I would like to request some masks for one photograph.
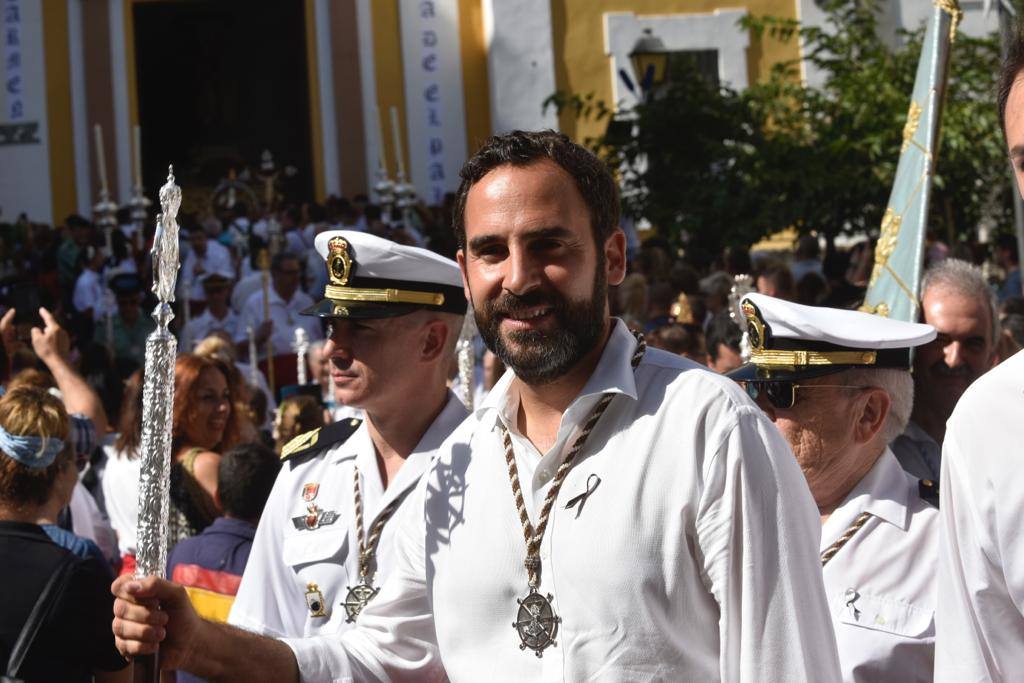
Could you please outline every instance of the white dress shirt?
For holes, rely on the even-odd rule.
[[[845,532],[864,511],[873,515],[833,557],[823,568],[824,581],[835,631],[843,680],[850,682],[897,681],[904,683],[932,681],[935,630],[934,625],[936,566],[938,556],[939,510],[920,497],[918,479],[904,472],[891,450],[887,449],[822,527],[821,550],[825,550]]]
[[[225,331],[231,340],[236,340],[238,335],[238,326],[239,316],[229,308],[224,318],[217,319],[208,308],[198,316],[190,319],[182,331],[180,347],[180,351],[191,353],[199,342],[215,331]],[[242,329],[243,339],[246,331]]]
[[[84,313],[91,308],[93,312],[93,319],[97,320],[106,313],[107,308],[105,298],[106,293],[101,274],[86,267],[77,278],[74,287],[72,298],[72,303],[77,312]]]
[[[383,486],[375,452],[365,421],[348,440],[317,455],[284,464],[270,496],[259,525],[246,569],[229,617],[232,624],[273,637],[337,634],[351,627],[343,605],[349,587],[359,583],[359,542],[354,521],[354,466],[360,470],[364,520],[364,538],[383,509],[399,496],[407,496],[399,505],[399,511],[408,505],[408,494],[428,468],[440,445],[468,415],[459,400],[449,392],[447,404],[430,426],[386,490]],[[297,529],[291,519],[307,515],[303,491],[305,484],[319,485],[313,502],[339,515],[336,521],[313,530]],[[395,517],[384,525],[377,551],[374,587],[379,587],[395,564]],[[312,616],[305,597],[309,583],[316,583],[323,596],[326,616]]]
[[[270,317],[273,323],[273,329],[271,338],[274,355],[294,354],[292,347],[295,337],[295,329],[300,327],[305,330],[309,341],[323,339],[320,321],[317,317],[300,315],[301,311],[313,305],[313,299],[298,289],[287,303],[282,299],[272,285],[269,289],[270,305]],[[247,341],[247,329],[250,325],[255,331],[264,320],[264,296],[261,289],[250,296],[242,310],[235,335],[235,343]],[[258,352],[261,359],[266,357],[266,343],[260,344]]]
[[[1024,512],[1024,470],[1021,466],[1021,445],[1024,441],[1024,353],[1018,353],[981,377],[966,390],[948,422],[943,448],[941,480],[942,543],[940,548],[935,681],[1019,681],[1024,671],[1024,534],[1020,533]]]
[[[206,245],[206,253],[200,257],[193,249],[189,249],[183,260],[178,279],[179,285],[179,296],[186,297],[182,294],[186,291],[186,287],[190,287],[187,298],[193,301],[205,301],[206,298],[201,279],[203,275],[214,272],[226,274],[235,272],[230,252],[227,248],[215,240],[208,239]],[[196,270],[197,263],[201,265],[201,273],[197,275]]]
[[[650,348],[635,373],[629,364],[636,341],[618,320],[596,368],[581,393],[564,412],[555,445],[543,455],[514,430],[518,401],[510,373],[501,379],[482,406],[450,438],[415,493],[419,514],[406,514],[398,531],[398,567],[353,628],[342,636],[283,640],[294,650],[302,680],[481,681],[764,681],[838,681],[838,662],[818,557],[820,519],[797,463],[779,432],[736,384],[678,356]],[[509,426],[529,514],[534,521],[557,468],[597,400],[606,392],[618,394],[587,440],[553,507],[541,549],[541,593],[553,595],[553,609],[562,620],[555,641],[540,657],[522,649],[514,625],[518,599],[528,594],[524,539],[508,477],[499,422]]]

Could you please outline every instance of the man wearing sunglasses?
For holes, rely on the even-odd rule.
[[[934,652],[935,569],[938,551],[937,486],[905,473],[887,444],[904,429],[912,409],[911,348],[931,341],[937,333],[928,325],[898,321],[855,311],[804,306],[758,294],[749,294],[742,303],[752,350],[751,361],[732,372],[786,437],[805,476],[822,518],[821,561],[844,680],[932,681]]]

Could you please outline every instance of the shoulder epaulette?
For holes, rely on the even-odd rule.
[[[353,418],[332,423],[324,427],[315,429],[296,436],[282,448],[281,461],[295,460],[309,454],[323,450],[337,444],[345,442],[360,427],[362,420]]]
[[[937,508],[939,507],[939,486],[937,482],[929,479],[920,479],[918,488],[920,497],[927,502]]]

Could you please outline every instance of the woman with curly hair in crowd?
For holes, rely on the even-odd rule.
[[[183,538],[195,535],[211,523],[220,513],[216,500],[219,454],[243,441],[252,431],[246,415],[237,407],[244,398],[235,394],[241,390],[238,384],[231,381],[232,374],[222,361],[191,354],[180,354],[176,360],[172,436],[170,548]]]
[[[113,599],[109,592],[110,570],[94,557],[80,558],[53,542],[40,524],[51,520],[66,502],[77,479],[73,450],[70,446],[68,416],[61,401],[42,389],[26,386],[8,391],[0,400],[0,557],[4,558],[0,570],[4,587],[3,608],[0,612],[0,661],[7,662],[38,601],[49,609],[17,670],[6,673],[13,678],[30,681],[91,681],[127,680],[126,663],[118,654],[109,625]],[[47,586],[51,577],[65,577],[64,581],[53,580],[57,590]]]

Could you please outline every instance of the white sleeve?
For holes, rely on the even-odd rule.
[[[935,681],[994,681],[1015,680],[1024,665],[1024,618],[1021,613],[1020,593],[1024,583],[1024,541],[1018,529],[1024,508],[1019,490],[1020,479],[1013,470],[1019,441],[1001,443],[1002,453],[990,452],[995,444],[985,442],[985,435],[1008,430],[1003,418],[1012,420],[1014,416],[997,414],[1006,407],[979,406],[962,400],[949,423],[943,445],[940,485],[941,534],[936,611],[936,646]]]
[[[342,635],[282,639],[294,652],[302,681],[337,681],[426,682],[445,679],[438,652],[431,603],[427,587],[424,543],[426,534],[424,515],[426,485],[429,480],[429,473],[417,487],[392,523],[396,523],[396,566],[375,597],[358,617],[355,627]]]
[[[767,678],[780,681],[840,681],[839,666],[833,629],[825,595],[819,555],[820,519],[804,478],[789,447],[777,429],[756,408],[744,406],[734,409],[738,417],[706,464],[705,485],[697,515],[697,535],[709,587],[720,607],[720,679],[724,681],[761,681]]]
[[[227,623],[271,637],[280,637],[287,633],[303,633],[305,622],[297,622],[293,613],[288,611],[287,606],[302,605],[301,614],[305,615],[305,599],[303,594],[294,594],[294,578],[290,568],[285,565],[282,554],[282,520],[287,520],[286,504],[289,497],[289,465],[285,462],[278,476],[261,517],[246,566]]]

